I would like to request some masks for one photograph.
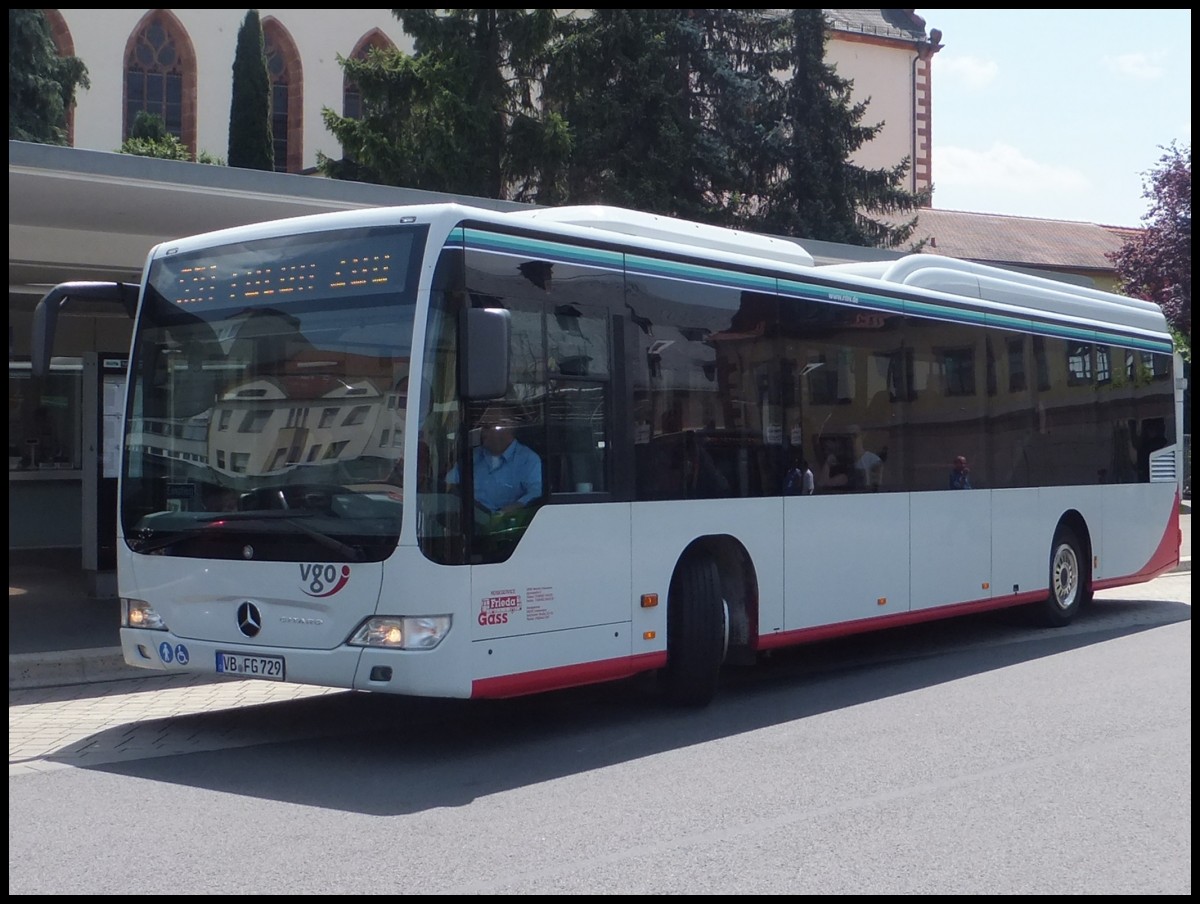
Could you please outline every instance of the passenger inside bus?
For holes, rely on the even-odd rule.
[[[949,489],[972,489],[970,478],[970,471],[965,456],[959,455],[954,460],[953,467],[950,473],[949,484]]]

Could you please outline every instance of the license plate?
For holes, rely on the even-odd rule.
[[[283,657],[240,654],[218,651],[216,655],[216,672],[220,674],[235,675],[241,677],[283,681],[285,677],[285,661]]]

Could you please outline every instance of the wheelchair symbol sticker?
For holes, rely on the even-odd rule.
[[[175,660],[181,665],[186,665],[189,661],[189,654],[186,646],[182,644],[178,644],[175,648],[174,652]]]

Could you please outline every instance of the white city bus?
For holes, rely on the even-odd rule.
[[[123,657],[131,665],[167,673],[208,673],[442,698],[501,698],[657,672],[669,700],[702,705],[717,691],[721,666],[792,644],[1018,605],[1051,626],[1067,624],[1097,589],[1150,580],[1179,561],[1177,408],[1171,335],[1157,306],[1067,283],[926,254],[870,264],[816,266],[800,244],[607,207],[494,211],[447,203],[298,217],[167,242],[150,251],[141,285],[66,283],[49,292],[35,315],[34,371],[48,362],[58,307],[69,298],[122,299],[134,314],[117,521]],[[481,437],[502,421],[537,458],[541,480],[521,478],[523,508],[476,503],[501,460],[484,453]],[[813,492],[785,494],[789,470],[808,466]]]

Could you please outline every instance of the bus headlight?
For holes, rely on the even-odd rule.
[[[168,630],[166,623],[153,607],[146,601],[137,599],[121,598],[121,626],[125,627],[164,631]]]
[[[435,648],[450,630],[451,616],[445,615],[416,617],[378,616],[367,619],[351,636],[348,641],[349,645],[408,650],[426,650]]]

